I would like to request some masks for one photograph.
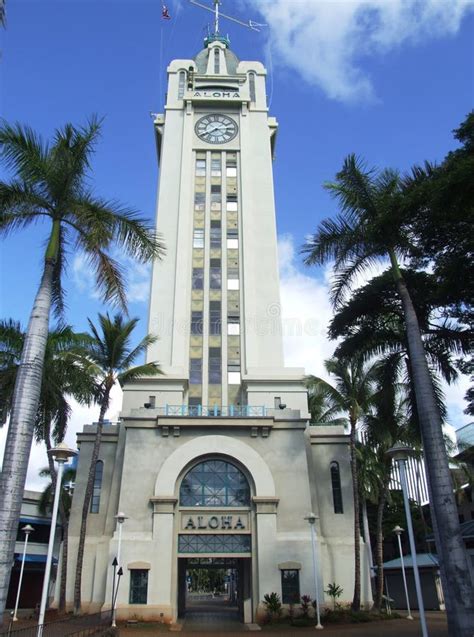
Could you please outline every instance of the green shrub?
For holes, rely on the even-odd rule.
[[[282,610],[282,606],[280,598],[278,594],[274,592],[264,595],[263,603],[265,607],[269,617],[270,621],[281,616]]]

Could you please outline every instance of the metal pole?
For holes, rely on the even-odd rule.
[[[313,567],[314,581],[316,596],[316,603],[317,625],[314,627],[317,629],[323,629],[320,620],[319,590],[317,570],[315,546],[316,540],[315,530],[314,526],[315,522],[310,522],[311,534],[312,553]]]
[[[406,598],[407,608],[408,612],[407,619],[413,620],[413,616],[411,615],[411,611],[409,601],[409,596],[406,577],[404,562],[402,550],[401,537],[401,533],[397,533],[397,537],[398,541],[400,556],[402,570],[402,574],[405,592]]]
[[[421,587],[416,556],[416,549],[412,524],[411,513],[409,505],[407,484],[405,466],[405,460],[398,460],[398,464],[400,472],[400,478],[404,502],[409,539],[412,558],[416,592],[418,603],[422,633],[423,637],[428,637],[428,633],[425,614]]]
[[[28,525],[22,529],[25,534],[25,538],[22,558],[21,567],[18,585],[17,595],[15,604],[14,613],[11,621],[18,621],[17,614],[21,590],[23,574],[24,570],[24,565],[26,554],[28,541],[30,532],[34,529]]]
[[[117,559],[118,565],[120,568],[121,562],[121,552],[122,532],[122,525],[123,523],[119,521],[119,525],[118,542]]]
[[[60,492],[61,492],[63,471],[64,467],[65,459],[57,457],[58,468],[52,515],[47,557],[43,584],[38,625],[37,637],[42,637],[43,627],[49,588],[49,583],[51,568],[57,518]]]
[[[112,564],[113,568],[113,572],[112,593],[112,621],[111,625],[112,627],[116,627],[115,615],[115,587],[116,575],[117,563],[118,563],[116,558],[115,557]]]

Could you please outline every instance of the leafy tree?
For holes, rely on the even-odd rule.
[[[472,274],[472,264],[474,260],[474,186],[474,113],[472,110],[454,133],[454,137],[462,145],[449,153],[440,165],[434,165],[427,162],[424,166],[415,166],[404,182],[406,215],[410,218],[411,231],[416,240],[416,250],[411,256],[411,263],[415,266],[430,267],[437,284],[445,299],[442,315],[455,320],[470,329],[472,351],[472,333],[474,329],[474,278]],[[472,356],[467,360],[463,358],[459,360],[459,369],[474,380],[474,365]],[[474,415],[474,386],[465,394],[468,405],[466,413]]]
[[[303,248],[306,265],[322,264],[334,260],[335,273],[332,294],[333,305],[337,309],[343,304],[347,293],[355,283],[356,277],[366,273],[374,263],[388,258],[398,294],[402,304],[411,375],[416,401],[434,513],[436,520],[435,530],[450,630],[453,634],[467,636],[474,631],[474,593],[467,562],[467,557],[460,530],[448,461],[444,445],[441,417],[427,361],[416,310],[412,300],[413,292],[409,288],[399,264],[400,260],[414,253],[416,246],[405,213],[403,184],[397,172],[389,169],[380,171],[370,170],[353,154],[345,159],[342,170],[337,174],[335,182],[325,185],[339,203],[340,211],[335,219],[326,218]]]
[[[326,403],[332,418],[335,414],[344,415],[350,431],[350,450],[354,508],[354,591],[352,605],[353,610],[360,611],[361,597],[360,529],[360,509],[358,473],[356,447],[357,439],[357,426],[361,419],[368,410],[370,405],[376,376],[376,365],[366,365],[361,357],[349,359],[331,359],[325,362],[326,369],[334,381],[334,386],[322,378],[312,377],[312,385],[309,390],[324,395]]]
[[[117,245],[124,253],[144,263],[163,255],[163,246],[150,223],[133,210],[125,208],[116,202],[98,198],[89,186],[91,159],[100,130],[100,124],[94,117],[86,126],[77,128],[70,123],[56,131],[51,142],[47,144],[29,127],[4,122],[0,127],[0,156],[13,176],[9,181],[0,181],[0,233],[5,236],[30,225],[44,223],[48,225],[48,236],[43,258],[41,279],[31,312],[13,395],[11,413],[0,483],[0,619],[4,612],[20,510],[41,388],[41,383],[51,307],[60,315],[64,305],[62,281],[68,250],[82,251],[95,274],[97,287],[104,300],[126,305],[124,274],[120,266],[110,255],[111,248]]]
[[[92,496],[96,464],[98,460],[105,416],[110,404],[110,392],[117,381],[121,386],[138,378],[154,376],[162,373],[156,361],[133,366],[134,362],[157,340],[156,336],[146,335],[135,348],[131,346],[132,334],[138,322],[138,318],[126,319],[120,314],[116,314],[111,320],[109,315],[99,314],[99,327],[95,326],[89,318],[89,323],[92,339],[87,349],[91,365],[98,383],[98,401],[100,410],[84,496],[75,576],[74,593],[74,612],[79,614],[81,607],[81,583],[87,520]]]
[[[72,409],[67,399],[71,396],[83,404],[90,405],[93,399],[95,390],[95,379],[84,356],[84,345],[91,339],[85,334],[75,334],[70,326],[61,326],[49,332],[46,346],[39,404],[36,417],[34,436],[37,443],[44,442],[47,452],[55,445],[63,441]],[[13,393],[25,337],[19,323],[11,320],[0,321],[0,402],[2,409],[0,425],[4,425],[11,410]],[[59,609],[64,611],[67,570],[68,530],[68,513],[60,499],[59,512],[62,526],[63,544],[63,557],[61,565],[61,577]],[[53,492],[56,487],[56,478],[57,474],[52,457],[47,453],[49,466],[48,470],[51,477]]]

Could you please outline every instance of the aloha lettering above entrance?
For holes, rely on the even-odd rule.
[[[186,531],[214,531],[219,530],[220,532],[225,531],[248,531],[249,527],[249,522],[247,514],[240,514],[234,515],[226,513],[224,514],[196,515],[182,514],[182,529]]]

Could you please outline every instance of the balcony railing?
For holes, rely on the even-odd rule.
[[[233,406],[235,405],[223,406],[213,405],[209,406],[203,405],[166,405],[157,409],[160,415],[169,416],[200,417],[221,417],[240,418],[265,417],[267,414],[267,408],[264,406]]]

